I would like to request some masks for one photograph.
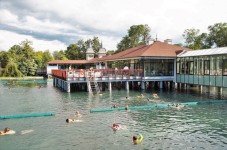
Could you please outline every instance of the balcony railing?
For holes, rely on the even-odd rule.
[[[66,80],[83,80],[87,79],[94,80],[116,80],[121,79],[119,80],[126,79],[137,79],[142,78],[143,74],[142,69],[130,69],[126,70],[122,69],[121,70],[109,69],[74,69],[70,70],[66,69],[68,70],[52,70],[52,75],[59,78]]]

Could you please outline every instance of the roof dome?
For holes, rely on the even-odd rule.
[[[94,51],[91,47],[87,49],[86,53],[92,53],[93,55]]]
[[[91,46],[91,43],[89,41],[89,47],[86,52],[86,53],[93,54],[94,54],[94,51]]]
[[[100,48],[98,53],[101,54],[106,54],[106,49],[104,48]]]
[[[101,54],[106,54],[106,50],[107,49],[103,48],[102,41],[101,43],[101,48],[100,48],[98,53]]]

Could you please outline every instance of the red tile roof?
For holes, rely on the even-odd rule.
[[[178,53],[184,50],[190,50],[187,48],[178,46],[169,44],[164,42],[156,41],[153,44],[149,45],[142,45],[132,48],[125,50],[116,54],[114,54],[110,56],[98,59],[97,61],[116,60],[132,58],[139,57],[176,57],[177,53]]]
[[[130,48],[119,53],[107,56],[103,56],[102,58],[96,58],[89,60],[53,60],[47,63],[50,64],[84,64],[100,62],[105,61],[113,61],[118,60],[135,58],[142,57],[176,57],[177,55],[178,54],[184,50],[190,50],[190,49],[183,47],[178,46],[166,43],[165,42],[155,41],[153,44],[149,45],[142,45],[132,48]]]

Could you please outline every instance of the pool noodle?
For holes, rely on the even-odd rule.
[[[40,113],[26,114],[11,115],[5,116],[0,116],[0,119],[9,119],[20,118],[35,117],[48,116],[52,116],[55,114],[52,112],[43,112],[45,113]]]
[[[128,109],[129,110],[146,109],[162,108],[164,108],[171,107],[173,104],[168,103],[166,104],[155,104],[151,105],[139,106],[129,106]],[[210,104],[223,103],[227,103],[227,100],[213,100],[211,101],[207,101],[193,102],[177,103],[179,105],[190,106],[197,105]],[[122,111],[120,110],[125,110],[125,107],[120,107],[116,108],[107,108],[95,109],[91,109],[90,111],[91,113],[96,112],[102,112],[113,111],[117,110]]]

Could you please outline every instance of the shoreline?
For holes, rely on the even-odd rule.
[[[45,78],[41,76],[37,76],[31,77],[33,76],[29,77],[30,76],[26,77],[0,77],[0,80],[34,80],[43,79]]]

